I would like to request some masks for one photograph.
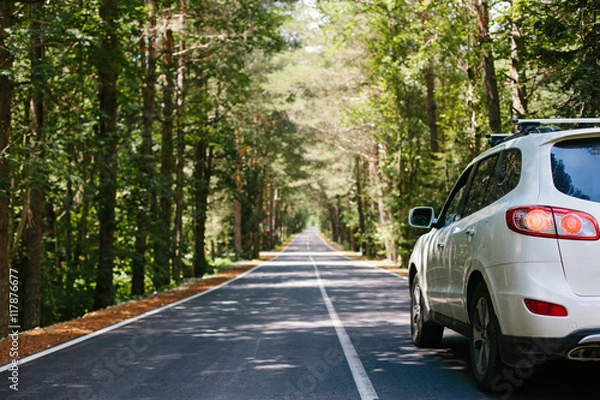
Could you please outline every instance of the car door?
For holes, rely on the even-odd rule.
[[[448,239],[448,235],[452,232],[456,222],[460,219],[460,211],[471,172],[472,168],[468,168],[463,173],[456,183],[439,215],[437,226],[432,234],[427,256],[428,260],[427,267],[425,274],[427,295],[432,310],[443,314],[448,315],[448,303],[447,299],[448,289],[449,275],[446,245]]]
[[[475,245],[485,238],[493,237],[493,232],[488,232],[495,227],[489,223],[494,211],[493,207],[489,206],[512,190],[518,182],[520,171],[520,155],[518,151],[511,150],[505,152],[493,154],[479,162],[475,167],[461,213],[461,218],[454,225],[447,238],[446,258],[449,278],[447,296],[449,316],[460,321],[467,322],[467,308],[465,295],[465,287],[474,252]],[[485,259],[480,261],[485,263]]]

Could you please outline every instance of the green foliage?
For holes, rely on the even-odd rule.
[[[151,6],[142,0],[120,3],[113,51],[101,53],[102,35],[108,25],[103,22],[99,2],[47,2],[40,6],[43,12],[34,19],[42,22],[44,57],[36,71],[30,66],[29,5],[18,8],[20,15],[9,36],[14,65],[10,72],[16,84],[13,96],[11,154],[13,186],[10,191],[10,233],[15,254],[11,261],[18,269],[23,258],[21,240],[29,186],[34,182],[42,182],[45,190],[42,289],[42,325],[74,317],[93,309],[100,255],[99,211],[107,194],[99,184],[100,172],[99,157],[114,157],[117,189],[115,209],[112,282],[117,302],[131,298],[132,259],[141,259],[144,264],[144,291],[153,291],[152,267],[156,262],[155,245],[161,241],[161,232],[175,230],[159,223],[157,193],[168,193],[172,201],[181,201],[183,212],[179,255],[184,275],[191,276],[193,249],[212,242],[212,236],[199,243],[193,233],[198,218],[192,171],[197,163],[195,148],[197,143],[206,143],[213,154],[212,168],[226,172],[230,153],[235,150],[235,128],[240,114],[237,109],[260,92],[260,71],[272,54],[282,49],[285,40],[279,33],[285,2],[243,1],[188,1],[187,20],[178,19],[180,3],[157,2],[158,29],[154,34],[158,51],[156,61],[155,121],[152,127],[152,148],[149,156],[142,151],[144,133],[141,60],[149,54],[140,52],[147,44]],[[164,77],[177,75],[179,67],[186,70],[174,101],[180,101],[176,128],[182,130],[182,153],[176,154],[182,170],[181,191],[175,196],[175,176],[160,176],[162,157],[168,149],[161,140],[163,124]],[[115,60],[118,72],[118,120],[115,135],[105,138],[98,137],[99,125],[106,115],[99,113],[98,80],[107,70],[94,67],[102,58],[105,67]],[[31,136],[28,103],[36,89],[31,83],[32,72],[42,77],[45,112],[44,125],[45,139],[37,151],[27,146]],[[268,157],[280,158],[278,174],[296,173],[296,168],[287,165],[288,161],[299,162],[303,147],[279,137],[275,151],[260,156],[262,165],[270,166]],[[276,136],[269,138],[272,132],[288,131],[285,115],[273,112],[273,121],[268,129],[251,119],[245,120],[244,129],[258,131],[272,146]],[[166,63],[162,47],[168,34],[172,35],[176,47],[184,40],[187,46],[181,53],[183,64]],[[206,176],[211,192],[206,201],[227,197],[234,175],[227,180],[224,172],[217,181]],[[148,225],[143,248],[136,245],[140,215],[145,215]],[[275,173],[265,177],[257,174],[263,187],[274,185]],[[172,268],[175,250],[172,242],[166,250]],[[108,153],[99,152],[113,140],[116,147]],[[251,205],[258,213],[264,206],[255,200]],[[248,197],[257,188],[248,181]],[[214,232],[215,237],[223,237],[223,232]],[[231,242],[222,243],[231,250]],[[174,215],[167,218],[174,224]]]
[[[540,42],[531,40],[533,56],[537,56],[538,61],[549,82],[556,83],[560,89],[569,95],[567,101],[561,107],[560,112],[568,116],[577,116],[594,117],[600,115],[600,75],[597,71],[597,62],[600,52],[597,45],[600,35],[596,11],[600,5],[598,1],[589,0],[573,2],[531,2],[540,12],[540,17],[535,21],[530,21],[530,35],[543,38]]]
[[[343,152],[334,152],[331,145],[328,166],[335,166],[334,159],[359,157],[358,164],[346,163],[342,173],[331,167],[322,188],[334,183],[338,191],[324,190],[320,199],[322,220],[330,222],[343,215],[338,232],[353,233],[353,237],[374,254],[385,248],[385,257],[394,258],[392,241],[398,246],[399,260],[405,259],[420,232],[407,227],[406,216],[412,206],[427,204],[440,208],[456,177],[469,160],[484,149],[487,121],[484,76],[481,64],[481,53],[477,46],[478,22],[470,1],[459,0],[440,2],[422,0],[417,2],[376,0],[367,2],[319,1],[325,23],[320,40],[330,59],[340,59],[352,53],[352,62],[346,64],[344,71],[358,70],[361,78],[351,92],[335,99],[344,105],[332,113],[336,123],[312,122],[317,112],[308,117],[292,114],[298,123],[335,137],[332,141],[344,148]],[[521,88],[522,101],[528,101],[528,114],[534,117],[546,117],[580,115],[591,117],[597,113],[597,73],[595,68],[597,43],[596,2],[551,2],[531,0],[490,1],[490,22],[491,40],[485,43],[487,51],[494,55],[503,116],[513,116],[516,88]],[[436,126],[441,144],[439,152],[432,152],[432,123]],[[312,71],[317,71],[311,54],[296,57],[295,64],[311,60]],[[512,130],[509,118],[501,122],[507,131]],[[324,224],[323,228],[336,238],[336,230]],[[317,95],[312,102],[328,99],[327,95]],[[427,83],[427,73],[434,79]],[[300,102],[294,97],[293,107]],[[340,202],[340,194],[348,200]],[[350,242],[345,236],[340,242]],[[431,105],[435,114],[428,112]]]

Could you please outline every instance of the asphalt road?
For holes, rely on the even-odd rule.
[[[554,364],[537,368],[527,381],[515,380],[515,387],[495,397],[485,396],[474,388],[468,366],[467,342],[464,338],[447,330],[441,348],[430,350],[416,349],[411,345],[409,331],[409,299],[406,279],[344,257],[326,245],[313,230],[298,236],[281,255],[220,288],[190,299],[49,355],[18,365],[18,393],[10,388],[12,371],[0,372],[0,399],[217,399],[232,400],[305,399],[352,400],[513,398],[518,399],[577,398],[598,398],[597,364]]]

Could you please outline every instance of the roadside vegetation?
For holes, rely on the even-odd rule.
[[[186,277],[200,277],[235,260],[254,258],[310,225],[317,225],[334,241],[356,252],[402,264],[416,238],[405,222],[409,208],[422,204],[440,205],[463,164],[487,146],[486,134],[511,130],[514,117],[600,117],[600,95],[598,1],[554,2],[541,0],[363,1],[64,0],[51,2],[0,0],[0,299],[8,305],[9,277],[18,277],[19,323],[23,329],[51,324],[180,283]],[[8,307],[0,307],[0,338],[6,335],[10,324]]]

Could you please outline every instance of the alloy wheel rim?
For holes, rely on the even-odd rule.
[[[418,284],[416,284],[413,289],[413,302],[411,310],[412,311],[411,320],[411,325],[413,337],[416,336],[419,330],[419,322],[421,314],[421,296],[420,289]]]
[[[490,325],[490,315],[488,305],[485,298],[480,298],[477,303],[474,314],[473,329],[473,342],[472,340],[474,362],[478,375],[484,375],[488,370],[490,358],[491,346],[488,333]]]

